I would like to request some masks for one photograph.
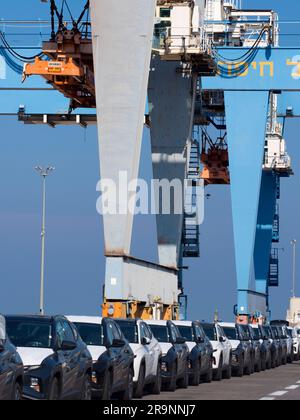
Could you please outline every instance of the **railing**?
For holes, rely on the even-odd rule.
[[[168,27],[164,28],[155,29],[154,33],[153,42],[153,49],[161,50],[163,49],[170,52],[174,49],[182,50],[182,52],[186,52],[189,49],[196,49],[202,52],[211,52],[211,42],[206,31],[203,27],[199,27],[196,32],[194,27]]]

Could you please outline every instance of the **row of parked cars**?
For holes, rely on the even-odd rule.
[[[239,377],[300,360],[300,331],[280,323],[273,323],[267,326],[249,325],[240,325],[229,323],[205,323],[186,321],[150,321],[93,317],[69,316],[19,316],[0,316],[0,400],[18,400],[22,399],[45,400],[77,399],[82,400],[99,399],[108,400],[115,398],[122,400],[129,400],[142,397],[145,392],[158,395],[162,390],[170,391],[191,386],[197,386],[202,382],[221,381],[235,375]]]

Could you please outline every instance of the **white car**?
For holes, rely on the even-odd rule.
[[[299,361],[300,359],[300,337],[298,334],[298,329],[296,328],[288,327],[288,333],[291,338],[292,338],[293,342],[294,359],[295,361]]]
[[[232,346],[230,342],[226,336],[222,328],[218,323],[211,324],[204,323],[202,326],[207,336],[211,342],[214,350],[214,362],[213,366],[214,372],[214,380],[219,381],[223,379],[230,379],[232,375]]]
[[[161,366],[162,350],[157,340],[154,336],[150,328],[144,321],[137,319],[115,319],[115,321],[130,344],[135,356],[134,363],[134,398],[141,398],[144,392],[144,388],[147,386],[149,392],[156,395],[160,394],[161,388]]]

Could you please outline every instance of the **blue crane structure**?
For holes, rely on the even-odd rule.
[[[142,128],[145,123],[150,126],[154,178],[187,180],[183,212],[179,215],[157,215],[159,264],[138,260],[130,255],[133,215],[104,215],[104,226],[107,263],[106,268],[104,314],[111,316],[132,316],[174,318],[186,315],[183,275],[183,259],[200,256],[199,205],[204,206],[203,184],[213,183],[230,184],[231,188],[238,298],[235,313],[239,322],[268,319],[270,313],[269,288],[279,285],[278,251],[274,246],[279,240],[279,218],[280,178],[292,175],[291,162],[285,150],[284,134],[285,118],[300,117],[300,58],[297,48],[278,46],[278,19],[273,11],[243,10],[240,1],[128,0],[112,0],[108,3],[100,0],[83,1],[84,14],[91,5],[91,14],[81,28],[73,19],[70,30],[52,0],[50,25],[46,20],[30,23],[41,27],[35,45],[11,44],[9,24],[17,27],[20,22],[0,22],[1,57],[0,90],[6,91],[14,86],[22,105],[14,100],[7,104],[9,111],[0,108],[1,112],[15,114],[25,123],[56,125],[78,124],[84,127],[99,122],[99,146],[102,178],[116,179],[120,171],[130,174],[130,179],[137,177],[140,158]],[[140,22],[132,22],[130,9],[133,5]],[[21,86],[21,73],[25,77],[39,75],[45,78],[31,78]],[[40,113],[40,100],[47,97],[44,110]],[[213,128],[223,131],[223,136],[216,138]],[[186,18],[190,22],[179,28],[177,23]],[[144,118],[148,91],[149,115]],[[120,68],[126,60],[136,63]],[[54,30],[55,18],[58,22],[58,31]],[[73,42],[76,50],[67,50]],[[94,75],[95,82],[91,81],[90,74]],[[94,108],[97,99],[97,116]],[[126,18],[131,23],[125,27]],[[71,97],[76,90],[75,100]],[[84,15],[80,14],[80,24]]]

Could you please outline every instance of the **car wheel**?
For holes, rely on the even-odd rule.
[[[86,374],[85,377],[82,389],[81,398],[81,400],[86,401],[90,401],[92,398],[91,381],[90,375]]]
[[[145,365],[143,364],[141,364],[139,372],[138,383],[137,381],[136,387],[134,391],[134,397],[138,399],[142,398],[143,396],[145,384],[145,376],[146,372]]]
[[[214,376],[213,380],[218,382],[222,380],[223,363],[223,357],[221,356],[219,361],[219,365],[217,371],[215,371],[213,376]]]
[[[203,380],[206,383],[211,383],[213,379],[213,363],[211,359],[210,363],[209,368],[206,374],[204,375]]]
[[[167,391],[171,392],[175,392],[175,391],[177,387],[177,362],[174,362],[172,366],[172,369],[170,375],[171,376],[170,381],[166,384],[165,389]]]
[[[188,361],[186,361],[185,372],[184,370],[184,375],[178,382],[178,387],[182,389],[187,389],[189,384],[189,376]]]
[[[201,364],[200,359],[197,359],[193,367],[193,375],[190,381],[190,384],[193,386],[197,386],[200,384],[201,368]]]
[[[129,401],[133,399],[133,394],[134,390],[133,379],[134,376],[133,371],[134,370],[130,369],[128,374],[128,378],[126,382],[126,388],[120,395],[120,400],[122,400]]]
[[[240,378],[244,376],[244,368],[245,370],[244,363],[244,356],[241,356],[241,357],[239,365],[236,376]]]
[[[112,383],[111,372],[109,371],[108,370],[105,377],[105,381],[104,388],[102,396],[102,400],[107,401],[111,400],[112,390]]]
[[[57,378],[54,378],[51,383],[49,389],[49,393],[48,400],[54,401],[60,399],[60,387],[59,382]]]
[[[231,357],[233,356],[230,356],[230,363],[228,367],[226,369],[223,374],[224,379],[229,380],[232,378],[232,370]]]
[[[22,389],[21,385],[17,382],[16,382],[13,389],[12,396],[12,400],[15,401],[20,401],[22,398]]]
[[[162,386],[161,367],[159,361],[158,365],[157,370],[155,381],[155,382],[151,384],[147,387],[150,394],[156,395],[160,395]]]

